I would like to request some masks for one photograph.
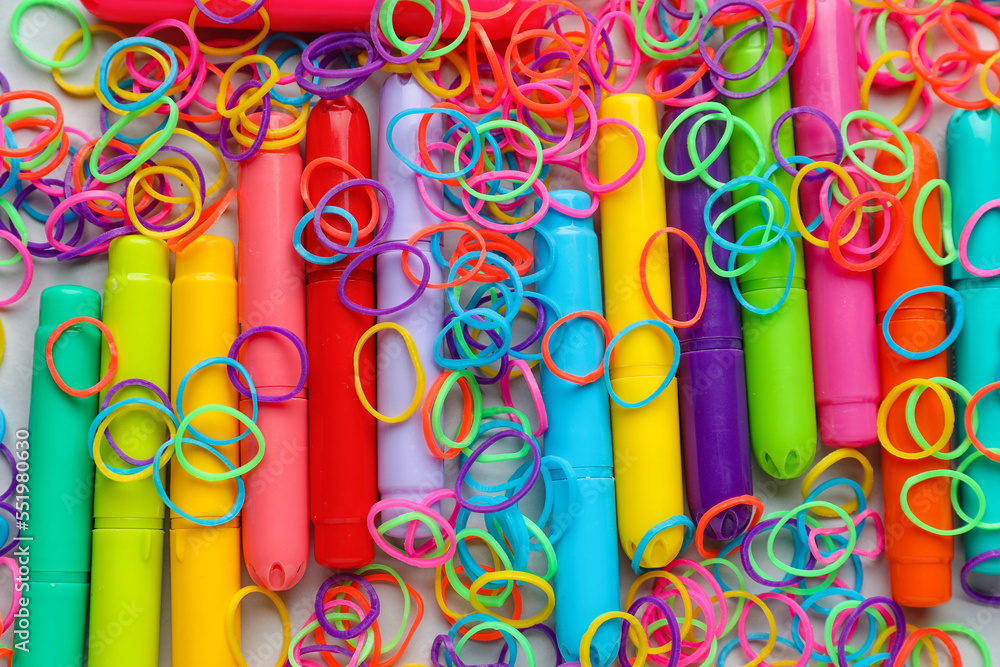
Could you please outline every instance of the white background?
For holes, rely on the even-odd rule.
[[[7,417],[7,434],[11,439],[15,430],[27,426],[33,332],[37,325],[39,293],[49,285],[74,282],[102,291],[107,267],[103,257],[60,263],[53,260],[37,260],[34,281],[26,297],[0,312],[6,340],[0,375],[0,404]],[[0,70],[8,77],[13,89],[36,88],[58,95],[66,111],[66,123],[97,136],[99,103],[96,98],[80,99],[63,94],[53,82],[50,71],[24,58],[10,42],[8,28],[16,0],[0,0]],[[964,623],[983,634],[995,653],[1000,653],[1000,638],[994,630],[998,617],[992,609],[972,603],[959,588],[958,572],[963,559],[961,541],[956,542],[953,601],[935,610],[907,610],[907,620],[919,626],[948,622]],[[266,599],[253,595],[243,603],[243,645],[249,666],[258,667],[274,664],[280,644],[280,626]],[[432,595],[432,572],[401,566],[407,580],[424,596],[426,616],[400,665],[415,662],[429,664],[429,649],[434,636],[449,628]],[[41,8],[27,12],[22,34],[29,45],[39,53],[50,57],[58,43],[77,27],[70,17]],[[282,594],[292,617],[293,630],[301,626],[311,611],[316,589],[330,571],[313,562],[303,580],[292,590]],[[774,481],[755,468],[756,494],[764,500],[766,510],[793,507],[800,500],[799,481]],[[110,43],[108,36],[97,36],[94,49],[83,64],[66,73],[69,81],[80,84],[91,82],[100,56]],[[867,596],[888,594],[887,566],[883,557],[866,563],[864,591]],[[951,109],[936,101],[931,121],[923,133],[931,139],[943,166],[944,128]],[[381,621],[383,637],[393,636],[399,607],[398,596],[380,585],[383,610]],[[165,575],[160,650],[160,666],[170,665],[169,584]],[[378,89],[385,75],[379,74],[356,92],[376,129]],[[234,205],[210,232],[236,239],[236,218]],[[863,450],[876,467],[876,484],[869,503],[881,511],[881,498],[878,447]],[[20,280],[19,267],[1,267],[0,282],[6,294]],[[539,665],[552,664],[552,653],[545,642],[534,636]],[[491,662],[496,659],[495,647],[483,654],[471,649],[465,656],[467,662]],[[966,665],[982,664],[969,642],[959,639]],[[31,240],[45,240],[40,224],[28,222]],[[540,602],[531,591],[526,592],[526,609],[537,609]],[[633,577],[622,559],[623,594]],[[9,582],[0,583],[0,605],[9,593]],[[594,0],[579,3],[586,9],[595,10],[600,4]],[[642,74],[632,88],[642,92]],[[731,656],[729,664],[739,664],[740,656]],[[858,471],[837,467],[857,478]],[[398,565],[380,554],[379,561]],[[796,657],[776,650],[774,656]],[[234,168],[228,186],[235,186]],[[829,450],[822,446],[816,460]],[[559,182],[560,187],[572,186],[572,182]],[[294,59],[283,68],[290,71]],[[252,583],[244,572],[244,584]],[[862,544],[871,543],[866,534]],[[10,644],[9,632],[4,643]]]

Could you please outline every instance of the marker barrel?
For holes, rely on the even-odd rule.
[[[242,332],[261,325],[284,326],[306,344],[305,263],[290,243],[296,225],[303,213],[300,180],[303,168],[298,145],[281,150],[263,151],[239,165],[239,318]],[[257,423],[266,438],[265,454],[259,465],[246,476],[247,494],[243,515],[243,550],[248,570],[255,583],[271,590],[287,590],[301,579],[309,560],[308,431],[306,388],[295,397],[280,403],[260,403]],[[248,369],[261,395],[288,394],[296,385],[302,363],[294,346],[282,336],[266,333],[253,336],[242,347],[239,359]],[[241,442],[242,459],[245,464],[257,454],[258,442],[250,435]],[[283,127],[294,120],[287,114],[273,113],[269,125],[273,128]],[[240,408],[244,414],[252,414],[251,400],[241,397]]]
[[[26,495],[31,507],[30,520],[22,535],[30,549],[30,571],[25,580],[28,621],[31,632],[24,652],[20,637],[15,645],[15,663],[29,667],[71,666],[83,664],[91,556],[91,541],[94,464],[88,453],[87,433],[100,404],[97,396],[72,397],[57,386],[46,362],[46,347],[51,334],[61,323],[78,316],[101,318],[101,295],[89,288],[72,285],[58,285],[44,289],[40,298],[39,324],[35,336],[28,430],[28,450],[11,446],[17,460],[26,452],[30,469]],[[76,324],[63,331],[53,350],[54,365],[68,386],[83,389],[100,381],[101,332],[91,324]]]

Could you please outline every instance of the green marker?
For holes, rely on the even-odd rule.
[[[114,481],[97,471],[94,498],[93,560],[88,657],[89,667],[156,667],[158,663],[165,507],[150,478],[129,482]],[[110,386],[132,377],[146,380],[169,393],[171,286],[169,280],[169,253],[163,241],[136,235],[119,238],[111,241],[104,298],[104,321],[116,342],[119,358],[117,371]],[[150,459],[168,436],[164,421],[148,411],[118,412],[109,430],[120,448],[134,459]],[[116,400],[137,396],[153,398],[148,390],[138,387],[127,387],[114,395]],[[101,452],[106,464],[131,469],[103,442]],[[101,367],[107,370],[110,360],[106,354]]]
[[[16,489],[14,500],[27,503],[27,526],[13,558],[23,558],[29,570],[23,591],[28,616],[15,620],[15,663],[20,667],[80,666],[83,662],[91,554],[92,494],[95,471],[86,446],[87,432],[98,410],[98,396],[72,397],[57,386],[46,363],[46,346],[53,331],[68,320],[81,316],[101,318],[101,296],[92,289],[71,285],[60,285],[47,288],[41,294],[39,326],[35,334],[32,381],[30,398],[27,493]],[[55,367],[66,385],[80,390],[97,384],[100,378],[102,334],[94,325],[83,323],[70,326],[61,334],[52,351]],[[20,448],[14,451],[20,462]]]
[[[776,312],[760,316],[744,308],[742,314],[751,442],[756,460],[764,471],[777,478],[793,478],[802,474],[814,461],[817,433],[808,311],[802,239],[795,238],[795,262],[791,288],[786,301]],[[734,115],[746,121],[756,133],[765,149],[765,167],[775,162],[770,140],[772,127],[779,117],[792,106],[787,74],[762,93],[746,99],[728,99],[728,106]],[[747,303],[766,310],[779,300],[787,283],[789,263],[788,244],[783,240],[764,252],[754,267],[737,279]],[[765,31],[760,28],[743,37],[725,52],[722,65],[728,72],[741,72],[751,68],[763,54]],[[773,78],[785,63],[786,57],[780,47],[780,31],[776,31],[774,44],[761,68],[746,79],[726,82],[727,88],[734,91],[748,91],[757,88]],[[759,159],[759,153],[753,141],[739,128],[735,127],[729,147],[732,178],[749,174]],[[759,205],[750,205],[735,214],[737,237],[766,221]],[[786,121],[779,132],[777,144],[785,157],[795,155],[792,123]],[[787,198],[792,178],[779,167],[772,180]],[[734,204],[756,194],[758,190],[750,185],[734,193]],[[779,227],[785,214],[783,206],[769,193]],[[760,244],[763,235],[758,231],[745,241],[746,245]],[[747,24],[727,26],[727,38]],[[712,215],[717,215],[723,208],[715,206]],[[740,256],[745,261],[750,261],[750,256]]]

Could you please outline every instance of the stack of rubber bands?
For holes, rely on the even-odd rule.
[[[556,604],[552,585],[560,527],[552,525],[553,471],[572,474],[563,460],[543,455],[539,442],[549,424],[533,368],[543,363],[557,376],[579,384],[604,380],[617,404],[632,409],[654,400],[672,380],[680,355],[674,327],[693,326],[705,308],[705,265],[727,279],[744,308],[763,315],[780,309],[789,291],[766,309],[745,301],[735,281],[767,250],[784,242],[795,265],[794,237],[827,249],[839,266],[865,272],[885,262],[900,243],[906,222],[900,202],[913,174],[913,155],[901,129],[920,101],[924,112],[907,129],[920,129],[930,117],[931,92],[953,107],[986,108],[1000,100],[987,86],[987,71],[1000,75],[1000,54],[980,46],[977,26],[1000,38],[999,10],[982,3],[858,0],[858,61],[865,70],[861,107],[839,126],[820,109],[800,106],[782,115],[772,130],[773,165],[754,131],[716,99],[759,95],[787,71],[815,28],[811,0],[800,32],[787,23],[792,0],[644,1],[610,0],[594,15],[567,0],[541,0],[520,16],[501,55],[466,0],[415,0],[432,18],[427,36],[401,38],[392,22],[399,0],[379,0],[367,31],[336,31],[307,42],[294,34],[272,32],[263,0],[251,1],[237,16],[219,16],[195,0],[188,21],[162,20],[130,36],[112,26],[92,24],[67,0],[21,0],[11,18],[11,38],[26,57],[51,70],[56,84],[68,95],[100,101],[100,138],[68,125],[59,99],[42,91],[13,90],[0,73],[0,235],[19,252],[0,266],[24,262],[23,281],[0,307],[12,305],[29,290],[36,258],[68,260],[104,253],[111,239],[131,233],[160,239],[179,252],[220,219],[236,196],[227,186],[228,164],[301,143],[313,100],[346,96],[381,71],[409,74],[441,102],[401,113],[388,121],[388,147],[416,174],[425,205],[441,220],[403,241],[385,241],[396,214],[390,189],[336,160],[315,161],[303,173],[302,191],[309,208],[289,241],[306,262],[327,265],[351,258],[341,277],[340,297],[347,308],[370,315],[388,315],[411,306],[427,289],[442,289],[449,309],[435,342],[435,359],[445,372],[427,379],[405,328],[379,323],[358,342],[358,351],[377,332],[393,328],[407,344],[418,378],[413,402],[400,415],[380,415],[364,395],[355,365],[358,400],[379,419],[393,424],[420,413],[426,445],[438,459],[459,459],[455,487],[436,490],[418,502],[385,499],[371,507],[367,527],[383,552],[409,566],[434,569],[434,594],[452,629],[436,638],[429,661],[436,667],[466,667],[461,654],[470,641],[500,643],[493,667],[536,662],[528,632],[544,634],[563,663],[548,620]],[[961,664],[952,633],[971,637],[991,665],[987,646],[975,631],[955,624],[917,630],[907,624],[901,608],[889,598],[862,596],[863,558],[876,559],[885,547],[881,517],[866,505],[874,474],[864,455],[840,449],[806,473],[799,507],[769,514],[757,497],[735,498],[714,508],[698,523],[679,517],[702,560],[678,559],[662,571],[637,572],[622,611],[595,618],[581,648],[581,667],[590,667],[590,644],[603,622],[621,623],[620,664],[722,665],[737,645],[755,665],[916,665],[923,650],[938,664],[934,638]],[[152,478],[165,504],[199,525],[222,525],[240,513],[245,495],[243,477],[263,459],[265,443],[256,423],[258,403],[287,401],[304,386],[309,364],[303,343],[284,328],[262,326],[242,333],[228,356],[206,359],[187,371],[173,405],[163,388],[135,378],[110,386],[118,353],[102,322],[76,317],[54,332],[48,343],[50,372],[61,388],[74,397],[108,391],[88,436],[95,463],[105,477],[124,482]],[[597,118],[602,98],[629,90],[645,66],[645,89],[656,101],[684,109],[665,132],[655,157],[666,179],[700,179],[715,191],[704,214],[709,238],[701,249],[684,233],[666,229],[647,241],[639,273],[642,289],[674,346],[674,366],[657,391],[641,402],[626,403],[610,389],[609,362],[615,346],[634,326],[613,337],[606,321],[594,312],[566,313],[529,287],[549,271],[515,235],[532,229],[541,242],[554,243],[536,224],[552,209],[573,217],[590,217],[601,195],[629,183],[648,157],[639,130],[622,120]],[[320,666],[310,655],[320,653],[328,665],[387,667],[401,659],[424,615],[423,598],[393,568],[375,565],[332,576],[317,590],[312,617],[293,635],[284,602],[272,592],[249,586],[232,599],[225,623],[232,651],[239,656],[235,617],[244,596],[264,593],[278,608],[285,640],[278,665]],[[975,404],[999,382],[971,394],[948,379],[935,378],[896,388],[880,410],[880,440],[896,456],[956,458],[977,447],[957,470],[915,476],[901,498],[908,516],[907,489],[933,475],[952,478],[952,504],[966,523],[948,534],[983,527],[984,500],[973,516],[959,507],[957,483],[978,487],[962,468],[979,456],[1000,460],[975,434]],[[690,321],[675,322],[652,300],[645,276],[645,258],[660,233],[679,233],[702,265],[702,306]],[[778,76],[753,91],[735,92],[725,85],[742,75],[726,71],[709,41],[719,28],[758,18],[769,48],[781,48],[788,58]],[[922,189],[913,227],[931,259],[943,265],[958,259],[977,276],[1000,275],[971,266],[965,252],[975,222],[998,201],[983,206],[954,243],[947,184],[937,180]],[[247,338],[265,331],[285,335],[302,358],[299,385],[285,396],[260,396],[237,354]],[[65,328],[85,321],[102,329],[111,352],[111,367],[98,385],[81,390],[64,385],[52,360],[52,346]],[[398,252],[415,292],[393,308],[369,309],[347,299],[346,278],[381,252]],[[227,515],[207,520],[187,515],[171,501],[158,472],[175,456],[186,472],[207,482],[237,482],[238,496]],[[607,336],[603,365],[585,376],[570,375],[555,365],[549,353],[560,326],[579,316],[593,319]],[[252,402],[252,415],[210,404],[184,413],[182,395],[191,376],[212,365],[226,365],[233,385]],[[155,415],[171,434],[152,458],[131,459],[107,432],[114,418],[137,409]],[[839,148],[830,162],[779,153],[777,132],[797,113],[820,118]],[[68,13],[81,24],[48,59],[21,41],[20,25],[29,10],[41,4]],[[636,157],[628,171],[604,184],[587,167],[599,129],[612,123],[635,139]],[[759,157],[750,174],[719,183],[706,171],[738,130],[757,142]],[[756,510],[748,532],[714,550],[705,545],[705,527],[712,516],[744,502]],[[745,187],[753,190],[738,206],[758,206],[766,222],[735,240],[715,231],[738,207],[717,211],[714,204]],[[904,456],[885,436],[885,414],[906,390],[909,432],[925,451]],[[923,235],[921,207],[936,187],[945,201],[945,258],[935,255]],[[930,445],[916,424],[915,401],[929,387],[946,412],[946,431]],[[262,29],[247,40],[200,37],[194,29],[199,12],[223,26],[259,15]],[[664,146],[685,119],[698,115],[699,121],[684,139],[695,169],[675,175],[664,164]],[[392,639],[382,640],[377,582],[399,588],[404,614]],[[191,420],[215,410],[238,419],[248,431],[223,442],[197,432]],[[568,173],[593,195],[588,210],[567,209],[549,196],[549,182]],[[94,50],[99,34],[117,39],[103,54],[91,85],[72,84],[65,77]],[[420,117],[419,156],[408,156],[393,144],[393,128],[408,115]],[[309,196],[312,172],[327,161],[351,176],[313,201]],[[352,187],[370,195],[372,219],[362,222],[331,201]],[[967,438],[957,450],[942,452],[955,422],[948,389],[964,397]],[[237,468],[216,451],[250,434],[260,443],[255,457]],[[868,110],[871,94],[888,95],[910,86],[902,111],[891,119]],[[797,198],[802,181],[821,182],[819,217],[803,221]],[[200,470],[188,461],[184,445],[205,448],[229,468],[220,474]],[[887,335],[892,313],[907,294],[884,317],[885,340],[903,357],[934,356],[959,336],[960,317],[941,348],[914,354]],[[864,466],[861,483],[841,476],[816,484],[826,469],[848,457]],[[707,122],[723,123],[722,141],[706,155],[697,154],[695,135]],[[865,215],[882,216],[882,237],[864,249],[855,242]],[[880,173],[867,164],[866,151],[885,150],[900,163],[894,173]],[[683,66],[696,68],[687,82],[665,91],[665,75]],[[943,31],[958,48],[932,57],[932,35]],[[958,96],[977,74],[985,98],[971,103]],[[788,199],[770,180],[780,169],[794,178]],[[307,252],[303,237],[309,224],[328,255]],[[518,506],[530,494],[540,497],[542,512],[530,518]],[[696,99],[684,93],[707,73],[713,89]],[[7,629],[20,600],[16,562],[2,558],[16,580]],[[908,49],[891,50],[888,22],[902,30]],[[517,404],[511,384],[523,378],[532,406]],[[45,242],[29,242],[28,219],[44,224]],[[438,141],[428,135],[432,116],[442,116],[446,129]],[[767,633],[748,630],[753,609],[764,615]],[[819,497],[847,490],[852,497],[840,506]],[[112,398],[128,386],[156,397]],[[430,261],[443,268],[445,283],[430,283]],[[16,475],[0,506],[11,514]],[[874,22],[880,54],[871,54],[867,38]],[[628,48],[617,53],[610,34],[617,28]],[[873,137],[851,143],[852,123]],[[327,224],[329,214],[347,221],[349,232]],[[438,206],[428,193],[440,185],[447,203]],[[535,324],[516,341],[522,314]],[[293,118],[287,125],[270,122],[277,109]],[[411,255],[424,267],[419,279],[408,267]],[[730,254],[724,267],[716,260],[715,245]],[[865,528],[874,534],[873,546],[860,546]],[[489,405],[489,386],[499,387],[500,400]],[[430,258],[415,243],[430,237]],[[460,26],[457,34],[444,38],[444,25]],[[166,32],[183,35],[179,45],[168,42]],[[445,408],[461,392],[460,410]],[[461,414],[460,424],[447,424],[447,414]],[[473,543],[489,552],[477,561]],[[798,657],[775,661],[776,650]],[[445,232],[457,242],[447,254]],[[34,207],[47,196],[49,213]],[[16,456],[3,447],[13,472]],[[998,604],[966,587],[973,598]]]

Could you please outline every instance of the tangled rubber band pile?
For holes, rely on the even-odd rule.
[[[982,3],[865,1],[856,16],[862,107],[838,125],[819,108],[797,107],[782,115],[771,131],[774,164],[754,131],[715,99],[758,96],[787,72],[814,32],[815,0],[802,0],[802,25],[790,24],[794,0],[692,2],[610,1],[594,16],[566,0],[541,0],[520,16],[502,56],[480,23],[510,9],[514,2],[488,15],[473,13],[466,0],[415,0],[432,18],[426,37],[401,39],[392,23],[399,0],[379,1],[368,32],[334,32],[307,43],[295,35],[272,32],[261,0],[231,18],[211,13],[197,0],[188,21],[162,20],[129,36],[114,26],[92,25],[66,0],[23,0],[14,12],[9,34],[23,54],[47,68],[67,95],[99,98],[101,138],[68,125],[59,99],[42,91],[12,90],[0,73],[1,234],[19,253],[0,265],[24,264],[21,285],[0,306],[15,304],[30,287],[36,259],[70,260],[106,252],[112,239],[133,233],[160,239],[178,253],[219,220],[236,195],[224,190],[229,163],[300,143],[314,98],[335,99],[354,91],[378,71],[408,73],[441,102],[401,113],[389,122],[388,147],[415,173],[427,208],[442,221],[402,241],[385,241],[395,216],[391,191],[338,160],[316,161],[303,174],[302,191],[310,207],[289,241],[307,262],[325,265],[352,258],[340,280],[340,299],[354,311],[379,315],[402,311],[429,289],[443,289],[450,310],[438,335],[435,359],[446,371],[427,383],[408,331],[396,324],[378,324],[361,337],[354,355],[358,400],[383,422],[401,422],[420,410],[427,447],[436,458],[462,460],[455,487],[433,492],[421,501],[383,500],[371,507],[367,527],[384,552],[410,566],[435,569],[435,597],[453,629],[437,638],[430,659],[434,666],[462,667],[461,651],[469,640],[503,642],[495,664],[536,663],[526,632],[540,631],[556,646],[546,622],[553,610],[558,533],[544,531],[552,514],[552,470],[574,475],[564,460],[542,455],[538,440],[547,428],[545,406],[531,368],[543,362],[556,376],[581,384],[605,379],[612,399],[625,408],[647,405],[671,382],[680,348],[672,328],[696,324],[671,320],[652,300],[641,269],[643,291],[660,319],[641,322],[613,336],[605,318],[591,312],[562,313],[550,299],[526,288],[548,272],[513,235],[530,229],[552,244],[535,224],[552,209],[576,218],[595,213],[599,196],[630,182],[648,157],[641,133],[627,122],[596,116],[603,97],[628,90],[645,66],[648,95],[680,111],[664,134],[655,157],[666,179],[701,179],[715,191],[704,213],[709,238],[702,250],[680,231],[701,265],[728,279],[744,308],[763,315],[780,309],[790,287],[767,309],[746,302],[735,281],[767,250],[785,242],[795,264],[794,237],[828,249],[835,262],[852,271],[869,271],[892,256],[908,223],[899,200],[910,185],[914,158],[901,129],[920,101],[923,111],[907,130],[919,130],[929,119],[933,94],[949,105],[976,110],[1000,103],[986,82],[989,70],[1000,77],[1000,52],[980,45],[977,27],[1000,38],[999,10]],[[642,573],[629,590],[625,609],[595,618],[580,650],[582,667],[590,667],[590,643],[603,622],[621,622],[620,664],[721,665],[737,644],[755,667],[781,644],[800,657],[779,664],[901,665],[924,649],[938,663],[930,638],[941,640],[956,666],[963,661],[949,632],[971,636],[990,665],[989,651],[978,633],[958,625],[913,629],[892,599],[862,596],[863,558],[877,558],[885,545],[881,518],[865,504],[873,482],[866,457],[843,449],[820,462],[803,481],[803,504],[788,512],[765,513],[761,500],[743,496],[714,507],[698,523],[678,516],[652,532],[683,524],[704,560],[677,559],[665,570]],[[258,401],[278,402],[296,395],[306,380],[308,361],[304,343],[286,329],[264,326],[242,333],[228,357],[205,359],[186,374],[174,406],[162,388],[138,379],[111,386],[88,435],[97,469],[114,481],[153,479],[160,496],[177,514],[202,525],[221,525],[240,513],[245,493],[242,477],[264,458],[265,440],[255,423]],[[304,656],[319,653],[331,664],[390,666],[401,657],[425,613],[421,596],[391,567],[375,565],[329,578],[317,592],[314,617],[294,637],[281,598],[252,586],[232,600],[226,621],[231,648],[239,656],[234,617],[243,597],[254,590],[269,595],[281,613],[285,639],[279,664],[319,665]],[[953,505],[967,523],[949,534],[985,527],[983,491],[963,470],[978,456],[1000,461],[975,435],[975,404],[1000,381],[971,395],[951,380],[937,378],[898,386],[879,410],[881,444],[901,458],[959,458],[972,443],[978,450],[956,470],[915,476],[903,491],[903,508],[915,523],[936,532],[908,511],[907,489],[934,476],[952,477]],[[75,317],[48,339],[49,368],[60,387],[72,396],[91,396],[110,385],[118,359],[110,332],[96,319]],[[414,400],[400,415],[379,415],[362,392],[358,368],[360,349],[374,334],[391,327],[407,341],[417,378]],[[611,389],[608,363],[617,342],[640,325],[662,328],[674,345],[674,368],[651,396],[627,403]],[[998,200],[979,209],[956,245],[951,237],[950,192],[941,180],[923,185],[912,226],[930,258],[941,265],[958,260],[975,276],[999,275],[970,264],[965,250],[975,224]],[[260,396],[236,354],[246,339],[263,331],[285,335],[301,355],[300,383],[287,396]],[[66,386],[51,359],[60,332],[84,322],[100,327],[111,351],[111,365],[100,384],[81,390]],[[398,252],[415,292],[395,308],[370,309],[347,300],[345,281],[362,263],[383,252]],[[236,480],[239,491],[230,513],[211,521],[190,516],[172,502],[158,473],[175,455],[186,472],[209,482]],[[592,319],[606,333],[603,365],[583,377],[556,368],[550,353],[554,331],[577,316]],[[722,67],[726,48],[749,32],[762,32],[766,49],[781,48],[788,59],[774,78],[755,90],[731,90],[726,84],[747,78]],[[234,386],[254,403],[251,417],[225,406],[203,405],[185,414],[181,397],[191,375],[218,363],[227,366]],[[171,434],[152,459],[131,459],[106,432],[115,415],[138,410],[157,415]],[[778,136],[783,122],[800,113],[818,117],[836,138],[837,154],[829,161],[780,154]],[[26,12],[42,4],[70,13],[81,25],[48,59],[21,42],[19,26]],[[239,420],[260,444],[253,460],[237,468],[215,450],[230,443],[196,432],[190,421],[205,412],[222,412]],[[588,169],[588,155],[602,129],[634,138],[634,164],[608,184]],[[737,130],[756,142],[759,158],[750,173],[719,183],[707,171]],[[705,526],[714,515],[744,502],[757,511],[747,532],[714,552],[705,547]],[[885,432],[886,414],[897,399],[914,386],[906,404],[910,433],[926,452],[910,454],[895,449]],[[224,25],[259,15],[261,30],[249,40],[201,39],[193,29],[199,12]],[[549,181],[560,169],[574,173],[593,196],[588,210],[569,209],[549,196]],[[920,433],[914,405],[925,387],[940,397],[947,426],[933,446]],[[399,631],[387,642],[380,635],[378,582],[398,586],[404,609]],[[935,255],[924,235],[922,209],[935,188],[942,190],[946,257]],[[118,39],[102,56],[93,85],[70,85],[62,74],[86,59],[99,32]],[[933,350],[912,353],[887,334],[893,310],[916,291],[901,296],[882,322],[887,343],[907,359],[928,358],[948,347],[961,331],[961,298],[942,286],[955,303],[956,320],[947,341]],[[727,217],[746,205],[759,207],[766,222],[736,240],[725,239],[716,231]],[[365,226],[333,201],[351,187],[369,192],[373,214]],[[406,116],[421,118],[417,160],[393,145],[393,128]],[[323,163],[342,169],[349,177],[312,204],[309,177]],[[964,397],[967,438],[958,450],[943,453],[956,419],[946,388]],[[820,473],[846,457],[866,466],[862,484],[839,476],[812,488]],[[820,181],[820,217],[806,224],[798,208],[802,181]],[[908,99],[892,120],[867,109],[873,94],[888,96],[908,87]],[[230,468],[222,474],[199,470],[186,459],[184,445],[204,448]],[[868,248],[852,243],[866,214],[882,217],[882,237]],[[687,147],[693,170],[672,174],[663,158],[670,140]],[[722,123],[722,142],[702,157],[694,140],[706,122]],[[519,466],[505,483],[484,485],[471,474],[510,461]],[[443,407],[457,385],[462,394],[462,422],[449,436]],[[974,517],[963,511],[954,492],[960,481],[974,487],[981,502]],[[527,383],[537,424],[513,400],[511,382],[519,376]],[[542,515],[530,519],[517,508],[542,477]],[[547,603],[528,617],[522,610],[522,586],[539,588]],[[879,149],[897,160],[899,169],[881,174],[865,159]],[[856,497],[841,507],[817,498],[832,487],[848,488]],[[935,57],[929,51],[933,33],[945,33],[958,47]],[[142,386],[158,397],[110,401],[125,386]],[[536,320],[531,334],[515,342],[515,319],[525,313]],[[330,256],[306,251],[302,238],[309,225]],[[757,607],[767,621],[767,634],[748,631],[748,615]],[[792,636],[779,636],[774,604],[786,608]],[[788,200],[771,180],[781,169],[794,178]],[[905,34],[907,50],[890,50],[889,21]],[[26,218],[44,224],[46,242],[29,242]],[[683,84],[664,90],[667,75],[682,67],[693,71]],[[1000,554],[989,552],[962,569],[968,595],[997,605],[967,586],[970,567]],[[481,387],[499,384],[503,404],[488,406]],[[131,468],[113,468],[103,461],[104,442]],[[706,73],[713,89],[697,98],[685,95]],[[717,213],[714,205],[747,188],[741,204]],[[768,574],[753,554],[754,541],[766,540]],[[444,232],[461,233],[450,258],[441,250]],[[468,546],[476,540],[489,549],[489,563],[479,563]],[[625,36],[628,54],[616,53],[610,35],[615,28]],[[775,554],[778,537],[792,542],[790,563]],[[447,282],[430,284],[430,261],[446,270]],[[771,590],[756,596],[744,590],[744,575]],[[276,109],[290,114],[293,122],[278,128],[269,122]],[[958,95],[977,83],[985,97],[972,103]],[[48,214],[27,203],[37,192],[52,203]],[[673,137],[683,121],[700,117],[688,137]],[[441,116],[447,127],[439,138],[429,129],[432,116]],[[487,451],[512,438],[522,444],[513,452]],[[544,572],[528,567],[533,552],[545,554]],[[876,534],[874,547],[858,546],[866,526]],[[184,35],[179,46],[154,37],[168,31]],[[446,601],[449,585],[465,603],[460,611]],[[739,588],[726,586],[719,567],[733,571]],[[867,40],[873,24],[880,53],[873,58]],[[850,142],[852,122],[872,138]],[[441,208],[428,193],[441,186],[447,204]],[[199,148],[215,156],[214,167],[197,161]],[[296,83],[301,94],[286,97],[277,87]],[[728,40],[716,49],[708,43],[723,28]],[[419,280],[409,268],[411,255],[424,267]],[[218,94],[207,93],[209,74],[218,79]],[[301,59],[291,74],[280,68],[295,56]],[[159,123],[144,135],[137,128],[151,118]],[[847,598],[830,608],[819,603],[831,596]],[[432,238],[430,258],[415,243]],[[1,560],[19,581],[17,564],[5,557]],[[445,25],[460,27],[450,40],[442,37]],[[433,509],[444,501],[454,506],[448,515]],[[658,236],[645,243],[643,266]],[[386,536],[406,525],[404,539]],[[641,544],[632,566],[640,575]],[[12,110],[20,101],[44,104]],[[716,250],[730,253],[721,268]],[[3,447],[13,471],[16,457]],[[724,558],[738,554],[742,568]],[[483,529],[469,524],[480,513]]]

